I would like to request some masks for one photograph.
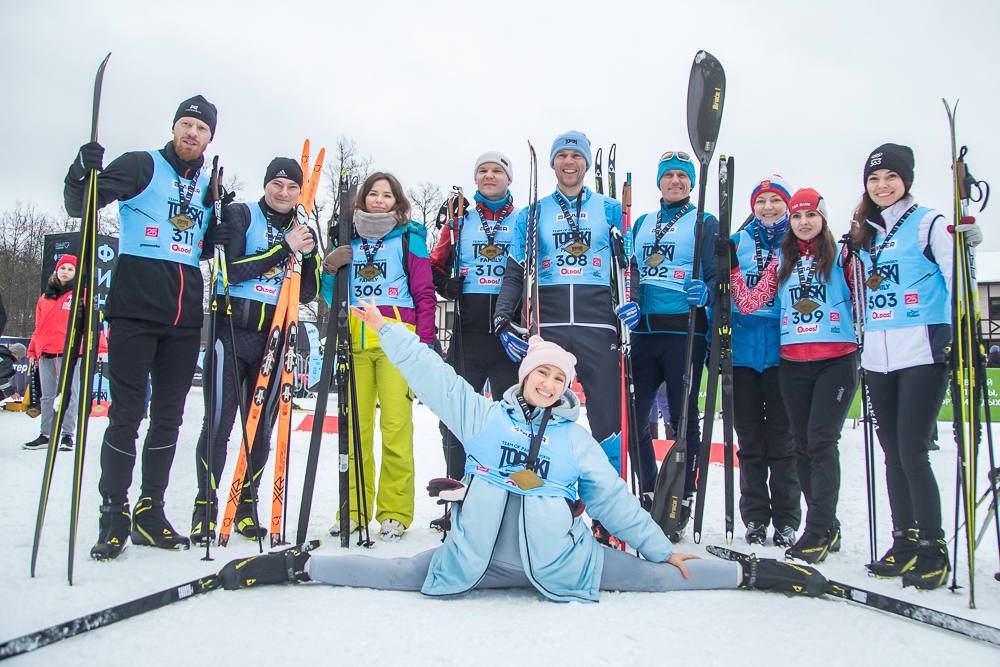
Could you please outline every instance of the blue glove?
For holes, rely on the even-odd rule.
[[[703,307],[707,304],[709,292],[707,284],[704,281],[695,279],[696,280],[688,280],[685,284],[685,290],[688,306]]]
[[[527,330],[510,322],[509,318],[503,315],[497,315],[494,320],[494,332],[498,335],[505,352],[512,361],[518,363],[523,359],[527,352],[528,348],[528,343],[523,339],[527,334]]]
[[[639,321],[641,313],[638,303],[633,302],[629,302],[615,309],[616,314],[622,323],[630,330],[634,330]]]

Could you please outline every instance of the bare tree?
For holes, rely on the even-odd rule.
[[[415,213],[419,213],[420,220],[427,230],[428,236],[428,246],[432,247],[437,244],[438,232],[435,224],[437,213],[445,198],[439,186],[426,181],[420,183],[414,188],[408,189],[406,193],[411,202]]]
[[[0,213],[0,286],[8,316],[6,331],[7,335],[29,336],[34,328],[34,311],[39,292],[39,269],[43,251],[45,234],[63,230],[65,223],[39,211],[33,205],[17,203],[14,209]]]

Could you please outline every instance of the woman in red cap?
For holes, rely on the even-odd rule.
[[[55,416],[53,405],[57,394],[72,296],[72,290],[77,264],[76,255],[64,254],[57,259],[56,267],[36,305],[35,327],[27,352],[30,363],[38,364],[41,387],[41,431],[37,438],[23,445],[28,450],[47,449],[53,421]],[[61,427],[60,449],[65,451],[73,449],[73,435],[75,431],[77,411],[78,385],[74,382],[71,391],[71,400],[65,412]]]
[[[791,234],[784,235],[778,262],[769,264],[752,290],[748,289],[737,264],[731,271],[734,300],[741,313],[754,312],[776,297],[780,306],[780,387],[796,444],[798,476],[808,508],[804,531],[795,544],[786,550],[786,556],[815,564],[825,559],[829,551],[840,550],[840,528],[836,513],[840,482],[838,440],[858,383],[858,361],[849,265],[837,260],[840,253],[829,228],[825,200],[813,188],[798,189],[789,204]]]

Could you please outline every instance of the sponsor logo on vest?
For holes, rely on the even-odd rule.
[[[893,311],[890,309],[886,310],[876,310],[871,312],[871,316],[872,320],[886,320],[893,319]]]
[[[676,248],[676,244],[670,243],[660,245],[658,252],[664,256],[667,260],[671,261],[673,260]],[[643,245],[642,255],[643,253],[643,260],[648,258],[653,254],[654,244]]]
[[[839,312],[833,310],[830,314],[830,321],[833,322],[838,322],[841,320]]]
[[[501,283],[501,278],[497,277],[480,277],[478,284],[484,286],[491,286],[495,285],[499,286]]]
[[[145,229],[145,237],[150,238],[157,238],[159,230],[157,226],[147,226]]]
[[[549,269],[551,265],[551,260],[546,259],[542,261],[541,266],[542,269],[545,270]]]
[[[684,279],[686,275],[686,271],[679,269],[675,269],[673,273],[673,274],[674,279],[680,280]]]
[[[880,247],[884,250],[889,250],[894,249],[897,245],[897,239],[892,239]]]
[[[593,266],[597,267],[601,267],[602,266],[602,262],[600,257],[594,257],[592,262]]]
[[[885,280],[899,285],[899,267],[895,262],[878,266],[877,274]],[[884,285],[879,288],[883,290],[888,288],[888,285]]]
[[[786,315],[785,314],[782,318],[782,326],[784,326],[788,324],[788,316]]]
[[[800,325],[796,327],[796,332],[799,334],[812,334],[818,332],[818,323],[813,325],[806,326],[804,325]]]
[[[527,460],[528,454],[527,452],[509,445],[501,445],[501,458],[498,464],[498,468],[522,466]],[[549,459],[543,455],[539,454],[534,472],[542,479],[546,479],[550,463]]]
[[[173,252],[190,256],[192,253],[192,248],[189,246],[184,246],[177,243],[173,243],[170,248],[172,252]]]
[[[920,311],[917,309],[908,309],[906,313],[906,317],[909,318],[919,318],[920,316]]]
[[[826,285],[809,285],[807,289],[803,289],[800,284],[789,289],[792,302],[794,303],[806,298],[811,299],[825,303],[827,300],[827,289]]]
[[[204,210],[192,204],[185,212],[188,217],[199,226],[199,228],[203,226],[204,218]],[[170,218],[181,213],[180,204],[178,202],[168,201],[168,212],[167,217]],[[196,188],[196,194],[200,192],[201,188]]]
[[[277,289],[265,285],[257,284],[254,288],[256,292],[269,295],[273,295],[277,294]]]
[[[560,275],[567,276],[577,276],[582,275],[583,271],[581,268],[576,268],[564,267],[560,269]]]
[[[387,295],[390,297],[394,297],[398,296],[398,288],[396,287],[391,287],[387,288]]]
[[[577,237],[569,230],[564,232],[557,232],[553,233],[553,243],[560,248],[577,240]],[[590,230],[580,229],[579,240],[588,246],[592,245],[592,234]],[[587,218],[585,212],[581,217],[583,219]]]
[[[919,293],[905,293],[904,297],[904,301],[905,305],[915,305],[919,304]]]

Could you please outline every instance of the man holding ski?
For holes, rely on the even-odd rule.
[[[509,254],[516,237],[525,238],[515,223],[524,224],[508,190],[513,178],[512,162],[500,152],[489,151],[476,158],[474,176],[477,189],[472,206],[456,197],[447,202],[448,218],[437,245],[431,253],[432,272],[436,290],[442,296],[457,303],[447,359],[459,375],[479,391],[483,390],[488,379],[493,398],[498,401],[505,390],[517,382],[517,366],[506,354],[493,332],[494,311]],[[466,458],[463,444],[441,423],[447,476],[453,479],[462,479]],[[447,529],[447,516],[432,522],[432,528]]]
[[[99,489],[102,498],[98,540],[90,556],[101,561],[118,557],[131,533],[132,543],[170,549],[189,547],[188,537],[177,534],[164,514],[164,498],[186,398],[196,365],[203,317],[203,282],[199,264],[203,251],[225,238],[213,225],[208,174],[203,170],[205,149],[213,139],[217,120],[217,108],[200,95],[181,102],[173,118],[172,140],[159,150],[127,152],[103,168],[103,147],[95,141],[82,146],[70,167],[64,185],[64,204],[70,216],[80,216],[86,177],[93,168],[102,172],[98,181],[97,208],[119,200],[120,234],[119,255],[104,313],[112,325],[109,340],[109,385],[114,398],[102,445]],[[132,516],[127,495],[136,458],[135,440],[145,409],[146,379],[151,378],[151,421],[143,447],[140,497]]]
[[[213,457],[206,457],[207,414],[214,406],[206,405],[206,419],[197,445],[196,466],[199,490],[192,515],[191,539],[197,543],[214,538],[217,507],[213,492],[207,502],[204,493],[207,462],[212,460],[212,477],[217,483],[225,466],[228,441],[238,411],[241,389],[236,382],[245,384],[244,404],[248,405],[266,348],[268,332],[281,289],[285,263],[294,252],[302,255],[300,303],[308,303],[315,298],[319,277],[315,238],[310,229],[296,221],[294,210],[302,189],[303,173],[298,162],[291,158],[275,157],[268,166],[264,178],[264,195],[254,204],[230,203],[221,214],[229,237],[225,246],[231,306],[231,330],[223,312],[217,312],[216,338],[221,346],[222,363],[218,372],[221,382],[219,420],[214,426]],[[259,525],[253,502],[268,457],[271,422],[274,415],[269,413],[259,420],[251,453],[249,474],[245,480],[235,518],[236,531],[251,539],[267,536],[267,529]]]
[[[539,334],[546,340],[557,343],[578,358],[577,372],[589,406],[587,416],[592,435],[601,445],[613,466],[621,472],[620,435],[620,387],[613,379],[619,378],[618,319],[633,327],[639,313],[634,303],[620,306],[616,315],[611,284],[614,267],[612,236],[621,232],[622,204],[584,187],[584,178],[591,165],[591,151],[589,139],[581,132],[569,131],[557,136],[550,149],[550,165],[555,172],[558,190],[538,202],[537,227],[532,233],[527,230],[530,207],[522,210],[515,228],[528,236],[517,240],[511,250],[495,310],[494,329],[509,356],[519,362],[528,347],[514,322],[515,312],[521,303],[527,245],[537,239],[538,322]],[[599,539],[607,542],[610,536],[597,523],[593,528]]]

